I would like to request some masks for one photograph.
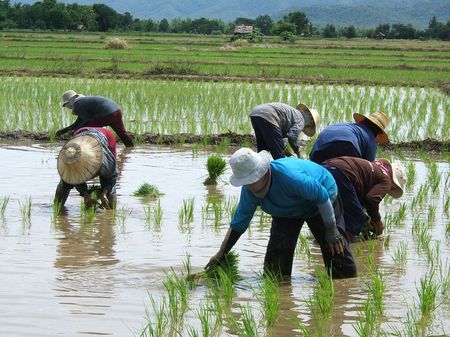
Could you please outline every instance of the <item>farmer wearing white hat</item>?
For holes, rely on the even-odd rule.
[[[274,159],[283,158],[286,154],[291,155],[285,149],[285,145],[283,139],[287,138],[290,145],[298,158],[300,155],[298,141],[299,134],[302,132],[311,138],[315,134],[316,126],[319,122],[319,113],[314,109],[309,109],[305,104],[300,104],[295,108],[283,103],[267,103],[256,106],[253,110],[250,115],[251,122],[255,133],[257,145],[257,151],[268,150]]]
[[[76,130],[82,127],[97,127],[110,126],[122,141],[126,147],[132,147],[133,143],[132,139],[125,129],[122,116],[122,113],[118,105],[110,99],[100,96],[86,96],[77,93],[73,90],[68,90],[63,95],[63,107],[71,109],[73,114],[77,116],[76,121],[71,125],[57,131],[56,136],[63,135],[69,131]]]
[[[116,141],[113,133],[105,128],[92,128],[88,127],[79,129],[75,133],[75,137],[66,143],[60,151],[57,161],[57,169],[61,179],[57,187],[54,200],[62,205],[64,205],[71,190],[74,186],[83,198],[87,206],[94,206],[96,202],[89,193],[86,182],[99,175],[101,188],[100,198],[103,208],[112,208],[116,202],[115,189],[117,175],[116,154]]]
[[[401,198],[406,182],[406,175],[404,167],[399,163],[395,162],[391,164],[388,160],[382,159],[371,162],[364,159],[352,157],[344,156],[327,160],[321,164],[324,167],[332,174],[338,187],[339,194],[343,202],[345,226],[347,236],[350,242],[353,242],[355,236],[359,234],[368,220],[364,210],[366,209],[370,222],[370,226],[372,230],[377,235],[382,235],[384,227],[379,211],[379,205],[383,198],[388,194],[395,198]]]
[[[272,215],[272,225],[264,263],[264,267],[274,273],[285,276],[291,276],[293,259],[297,241],[302,225],[306,221],[310,229],[320,246],[325,265],[328,271],[335,278],[344,278],[356,276],[356,267],[346,238],[340,198],[338,196],[336,184],[331,174],[321,166],[313,162],[301,159],[287,158],[273,160],[267,151],[256,152],[247,148],[241,148],[233,154],[229,161],[233,172],[230,181],[233,186],[242,186],[239,203],[229,229],[218,252],[210,260],[205,268],[214,265],[220,264],[225,254],[229,252],[239,238],[247,229],[258,205],[265,212]]]
[[[319,133],[312,150],[310,154],[310,159],[318,164],[328,159],[343,156],[348,156],[362,158],[371,161],[375,160],[377,144],[385,144],[389,142],[389,138],[385,131],[388,124],[388,118],[384,112],[378,111],[365,116],[357,113],[352,114],[356,123],[344,123],[334,124],[327,127]]]

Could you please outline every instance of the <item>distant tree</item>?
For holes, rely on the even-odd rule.
[[[295,24],[293,23],[288,22],[284,21],[279,21],[273,26],[272,30],[272,34],[275,35],[280,36],[282,33],[287,32],[288,32],[295,35],[297,31],[297,28]]]
[[[354,26],[353,25],[346,27],[342,28],[342,35],[347,38],[352,38],[356,37],[356,30]]]
[[[402,24],[393,24],[392,26],[388,37],[394,39],[413,39],[416,37],[417,33],[415,28],[410,24],[406,25]]]
[[[168,20],[165,18],[163,18],[160,22],[158,27],[160,32],[168,32],[170,27],[169,24]]]
[[[118,13],[115,10],[108,6],[103,4],[94,4],[92,7],[96,15],[96,19],[98,26],[99,31],[105,32],[117,28],[119,21]]]
[[[243,25],[241,24],[248,25],[255,25],[255,20],[249,18],[239,17],[235,19],[234,24],[237,25]]]
[[[296,11],[297,12],[292,12],[285,16],[283,18],[284,21],[289,22],[295,24],[296,28],[296,34],[299,35],[303,34],[306,35],[310,35],[310,31],[309,20],[304,12]]]
[[[445,24],[437,35],[438,38],[442,40],[449,41],[450,39],[450,21],[446,21],[448,22]]]
[[[269,15],[261,15],[255,18],[255,26],[260,29],[260,32],[264,35],[269,35],[273,26],[273,21]]]
[[[440,31],[444,28],[444,24],[438,21],[436,17],[434,16],[433,16],[429,23],[428,28],[425,32],[425,36],[429,38],[438,38],[438,35]]]
[[[333,24],[327,24],[325,28],[323,29],[322,36],[326,38],[332,38],[337,37],[337,33],[336,28]]]
[[[192,33],[203,34],[210,34],[214,31],[218,31],[223,32],[225,28],[225,27],[224,23],[220,20],[212,20],[205,18],[202,18],[198,19],[192,20]]]
[[[131,29],[131,27],[133,23],[133,19],[132,15],[128,12],[123,13],[122,15],[118,14],[118,18],[119,22],[118,24],[121,29],[126,31]]]

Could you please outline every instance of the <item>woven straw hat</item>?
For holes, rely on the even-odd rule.
[[[63,181],[69,184],[74,185],[80,184],[92,178],[97,174],[101,167],[103,154],[101,142],[93,136],[89,135],[83,135],[74,138],[65,144],[62,148],[58,156],[57,163],[57,169],[60,176]]]
[[[309,109],[306,105],[302,104],[299,104],[296,108],[297,110],[301,110],[305,112],[310,115],[310,120],[314,121],[313,122],[313,125],[309,125],[304,128],[303,131],[307,136],[311,137],[315,134],[316,130],[316,127],[320,121],[320,117],[318,111],[314,109]]]
[[[358,113],[354,113],[353,116],[354,119],[357,123],[362,121],[367,118],[369,120],[376,125],[381,129],[382,133],[378,135],[376,139],[379,144],[385,144],[389,143],[389,139],[388,136],[385,131],[384,131],[387,126],[389,121],[388,118],[384,112],[379,111],[377,112],[372,113],[369,115],[365,116]]]
[[[74,90],[67,90],[63,95],[63,107],[65,107],[71,100],[76,98],[81,95],[77,94]]]
[[[233,174],[231,175],[230,180],[231,185],[237,187],[254,183],[264,176],[268,170],[272,157],[269,152],[264,150],[257,153],[248,148],[241,148],[232,155],[229,161]]]
[[[392,179],[397,188],[393,190],[392,189],[387,193],[390,195],[394,198],[399,198],[403,195],[405,184],[406,186],[406,173],[405,169],[401,163],[395,162],[391,164],[392,170]]]

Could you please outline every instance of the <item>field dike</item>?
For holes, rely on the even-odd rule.
[[[256,147],[256,140],[254,135],[248,134],[240,134],[232,132],[218,134],[204,135],[200,135],[185,133],[165,135],[150,133],[145,133],[141,135],[137,135],[129,132],[135,142],[140,143],[162,145],[191,144],[202,144],[213,145],[227,143],[232,146],[239,146],[249,143]],[[412,151],[421,149],[430,152],[434,152],[438,153],[442,151],[450,152],[450,140],[442,141],[428,138],[424,140],[394,143],[384,145],[380,145],[382,149],[393,150],[397,149],[412,150]],[[13,140],[24,140],[28,139],[42,141],[53,141],[57,140],[52,135],[47,132],[34,132],[20,130],[16,131],[0,131],[0,139]],[[71,138],[65,134],[65,136],[56,138],[59,140],[67,140]]]

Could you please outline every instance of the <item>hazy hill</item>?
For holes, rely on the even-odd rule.
[[[340,26],[354,25],[360,27],[374,27],[381,23],[410,23],[418,28],[426,28],[432,16],[436,16],[440,22],[450,21],[450,0],[380,0],[375,2],[368,0],[306,0],[302,1],[290,0],[250,0],[246,1],[238,0],[140,0],[63,0],[59,2],[86,4],[103,3],[113,8],[120,13],[128,11],[136,18],[150,18],[156,20],[166,18],[170,20],[174,18],[195,18],[204,17],[212,19],[219,18],[227,22],[232,22],[238,17],[254,18],[260,15],[268,14],[276,21],[288,12],[298,10],[305,12],[315,26],[321,26],[330,23]],[[11,0],[11,2],[34,3],[34,0],[25,0],[21,1]]]

